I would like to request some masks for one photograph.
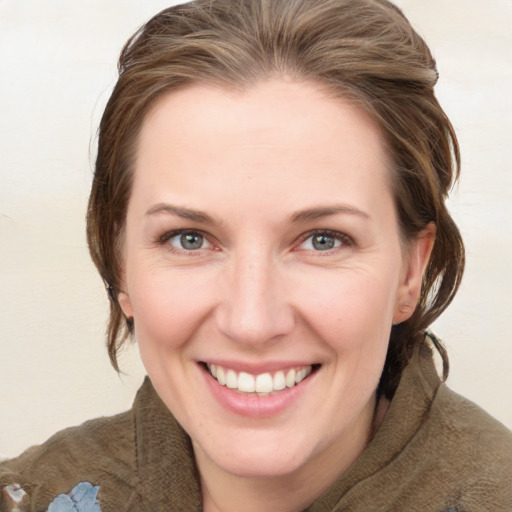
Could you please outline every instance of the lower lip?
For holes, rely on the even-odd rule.
[[[287,388],[272,395],[262,396],[243,394],[221,385],[217,380],[213,378],[207,370],[202,369],[207,385],[214,396],[221,405],[228,410],[238,415],[254,418],[268,418],[280,414],[292,405],[305,392],[314,376],[310,374],[307,378],[302,381],[291,388]]]

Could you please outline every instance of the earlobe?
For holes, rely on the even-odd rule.
[[[414,312],[420,296],[423,279],[423,276],[427,268],[435,241],[435,235],[436,229],[434,224],[430,223],[420,232],[416,239],[411,242],[407,255],[402,281],[398,290],[393,319],[393,324],[398,324],[410,318]]]

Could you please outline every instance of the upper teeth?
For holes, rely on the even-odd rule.
[[[231,369],[227,369],[221,366],[213,364],[206,364],[211,374],[220,384],[232,389],[236,389],[241,392],[252,393],[261,393],[266,394],[292,387],[300,382],[312,372],[312,365],[291,369],[286,371],[282,370],[277,371],[273,376],[271,373],[265,373],[254,375],[244,372],[238,373]]]

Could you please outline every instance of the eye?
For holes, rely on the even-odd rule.
[[[317,251],[326,251],[338,248],[343,245],[352,245],[349,237],[343,234],[329,231],[318,231],[304,239],[300,246],[301,249]]]
[[[210,247],[209,243],[204,236],[204,235],[199,232],[195,231],[182,231],[177,233],[171,233],[167,238],[166,236],[166,241],[173,247],[177,249],[188,251],[194,251]]]

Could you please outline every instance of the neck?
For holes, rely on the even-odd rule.
[[[198,446],[194,444],[195,456],[200,475],[204,512],[237,512],[241,510],[245,512],[259,512],[263,510],[271,510],[277,512],[297,512],[305,509],[340,477],[353,463],[366,447],[383,419],[387,407],[375,407],[375,402],[371,411],[352,432],[350,436],[342,436],[302,466],[287,474],[255,477],[233,474],[221,468]]]

